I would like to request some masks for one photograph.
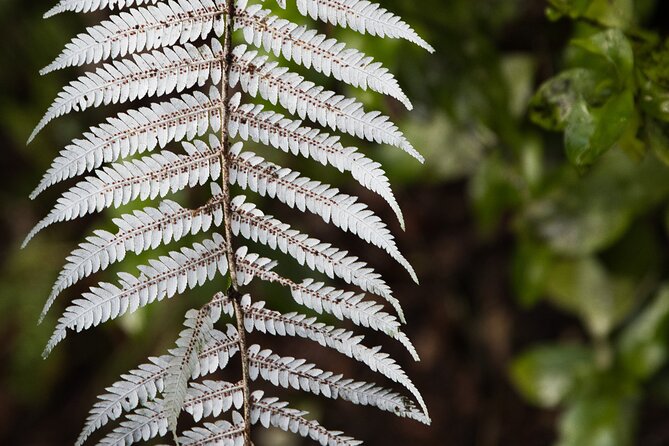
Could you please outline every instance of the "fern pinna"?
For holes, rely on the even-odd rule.
[[[163,198],[182,189],[210,183],[211,199],[199,208],[189,210],[170,200],[114,219],[117,232],[97,230],[71,253],[49,296],[42,317],[62,290],[124,258],[128,252],[138,254],[192,235],[207,233],[205,240],[150,261],[135,274],[119,273],[117,283],[100,283],[67,306],[44,353],[48,354],[69,332],[85,330],[160,300],[183,293],[218,277],[223,289],[202,308],[187,312],[185,326],[172,350],[121,376],[95,403],[76,444],[82,445],[95,431],[125,416],[99,443],[127,445],[171,433],[178,444],[250,444],[250,426],[257,423],[290,431],[328,445],[351,445],[360,443],[342,433],[330,431],[281,401],[249,388],[254,380],[370,406],[425,423],[431,422],[421,395],[398,364],[378,347],[365,346],[361,334],[320,323],[316,318],[297,313],[283,314],[269,309],[242,289],[254,279],[278,283],[303,307],[382,332],[401,343],[417,361],[417,352],[401,329],[402,309],[382,277],[357,257],[296,230],[259,209],[242,195],[232,196],[231,186],[277,200],[298,211],[311,213],[385,251],[417,279],[411,266],[398,250],[393,237],[383,221],[355,197],[266,160],[242,147],[245,140],[309,158],[348,173],[359,183],[384,198],[404,226],[402,215],[382,167],[329,131],[395,146],[422,162],[422,158],[389,118],[377,111],[367,111],[359,101],[329,91],[281,65],[281,58],[345,83],[393,97],[411,109],[410,102],[391,73],[372,58],[308,27],[292,23],[259,6],[230,0],[62,0],[45,15],[111,9],[110,18],[76,36],[42,73],[74,66],[101,64],[62,89],[30,139],[52,120],[75,110],[156,98],[149,106],[131,108],[94,127],[60,151],[32,196],[60,182],[92,172],[64,193],[50,213],[29,233],[26,242],[47,226],[139,200]],[[313,19],[382,37],[406,39],[432,52],[432,48],[398,17],[378,5],[364,0],[296,0],[298,12]],[[296,358],[280,356],[260,346],[247,344],[246,332],[307,338],[356,360],[400,385],[410,396],[338,375]],[[362,290],[358,293],[338,289],[312,279],[292,280],[274,272],[275,262],[237,244],[237,238],[259,243],[293,257],[300,264]],[[238,353],[243,377],[238,383],[205,379],[223,367]],[[181,433],[177,421],[186,414],[203,424]],[[363,293],[379,296],[392,306],[396,316]],[[218,322],[223,315],[236,322],[224,327]],[[236,30],[247,44],[233,45]],[[288,117],[272,110],[283,107]],[[182,151],[171,147],[181,141]]]

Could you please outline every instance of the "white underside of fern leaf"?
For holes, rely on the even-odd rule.
[[[300,156],[350,175],[360,186],[377,194],[390,207],[404,229],[404,217],[383,167],[366,154],[365,145],[346,145],[346,137],[395,147],[422,163],[424,159],[387,115],[367,109],[360,100],[336,93],[289,69],[289,62],[355,87],[392,97],[410,110],[414,107],[392,73],[379,62],[359,50],[308,27],[282,18],[281,11],[233,0],[61,0],[44,14],[103,12],[110,17],[73,38],[43,72],[94,64],[61,90],[30,136],[29,142],[52,121],[74,112],[115,104],[126,109],[91,128],[61,150],[31,195],[32,199],[49,187],[81,176],[27,236],[24,245],[46,227],[130,204],[136,208],[113,219],[116,230],[96,230],[71,252],[46,301],[40,320],[69,287],[126,259],[171,244],[167,255],[156,255],[135,274],[120,272],[115,283],[101,281],[66,306],[46,347],[47,354],[70,333],[86,330],[217,280],[222,290],[201,308],[189,310],[175,347],[122,376],[98,398],[75,445],[81,446],[98,431],[114,423],[98,444],[125,446],[171,434],[180,445],[250,445],[250,426],[275,427],[329,446],[361,444],[344,433],[328,430],[303,412],[250,387],[260,378],[271,385],[368,406],[427,424],[431,422],[423,397],[399,364],[379,347],[365,346],[363,335],[298,312],[280,313],[243,290],[255,279],[281,284],[294,303],[312,311],[382,333],[401,343],[416,361],[419,353],[400,326],[405,322],[402,306],[380,274],[355,254],[318,239],[262,211],[252,194],[285,204],[294,214],[310,213],[384,251],[418,281],[417,275],[382,218],[354,195],[267,160],[242,146],[263,145],[293,156]],[[379,38],[403,39],[432,52],[433,48],[397,15],[368,0],[276,0],[280,8],[295,7],[303,16]],[[245,339],[250,332],[270,336],[289,336],[314,342],[358,362],[404,390],[400,392],[369,382],[346,378],[294,356],[281,356]],[[209,184],[211,196],[192,209],[177,202],[176,193]],[[201,379],[228,366],[236,353],[243,364],[241,382]],[[238,239],[261,245],[294,263],[285,276],[275,271],[278,262],[240,244]],[[178,421],[188,413],[197,425],[183,432]],[[326,278],[360,290],[347,290],[322,282]],[[216,326],[223,317],[236,319],[236,325]],[[157,200],[139,210],[139,202]],[[232,194],[231,187],[249,195]]]

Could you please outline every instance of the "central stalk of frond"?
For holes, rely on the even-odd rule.
[[[226,5],[223,60],[223,69],[220,86],[222,103],[221,114],[221,136],[222,152],[221,156],[223,201],[225,236],[227,243],[227,257],[229,266],[230,284],[227,294],[233,304],[239,340],[239,347],[242,369],[242,376],[244,403],[243,411],[244,421],[244,446],[252,446],[250,431],[251,421],[251,403],[248,352],[247,348],[244,321],[244,315],[240,302],[242,296],[238,289],[235,253],[232,235],[232,213],[229,175],[230,155],[231,146],[228,131],[228,125],[230,113],[229,101],[230,95],[229,81],[232,64],[232,35],[234,28],[234,21],[235,15],[234,0],[227,0]]]

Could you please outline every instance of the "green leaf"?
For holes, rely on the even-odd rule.
[[[580,379],[587,375],[593,368],[593,356],[591,351],[584,346],[576,345],[555,345],[537,347],[525,352],[512,363],[510,372],[512,381],[518,390],[528,401],[541,407],[552,408],[564,402],[577,385]]]
[[[568,159],[577,166],[586,166],[591,164],[600,156],[613,147],[628,130],[628,126],[634,124],[635,108],[633,93],[627,89],[624,93],[614,96],[601,107],[597,108],[590,108],[584,99],[577,101],[568,118],[565,130],[565,143]]]
[[[491,155],[481,163],[470,183],[470,191],[480,228],[485,233],[489,233],[495,228],[503,214],[514,207],[520,202],[519,191],[514,181],[517,175],[512,166],[506,163],[495,155]]]
[[[565,71],[550,79],[541,86],[530,103],[530,117],[533,122],[547,130],[562,131],[567,124],[567,120],[573,110],[589,93],[596,90],[597,76],[590,70],[578,68]]]
[[[585,14],[586,17],[608,27],[626,29],[632,25],[634,17],[634,0],[592,0]]]
[[[549,0],[549,5],[547,9],[547,14],[550,20],[557,20],[565,16],[573,18],[577,18],[584,15],[588,8],[592,0]]]
[[[627,399],[612,395],[599,395],[585,397],[571,405],[561,418],[559,424],[560,439],[556,446],[631,446],[633,437],[636,419],[636,405]]]
[[[660,121],[669,122],[669,90],[647,79],[641,81],[639,105],[642,110],[652,117]]]
[[[610,333],[629,313],[636,303],[635,294],[631,283],[622,279],[614,280],[594,257],[585,257],[580,259],[559,261],[553,264],[548,277],[546,289],[551,301],[561,308],[580,316],[583,320],[592,336],[597,339],[606,338]]]
[[[578,166],[582,166],[590,164],[600,153],[597,152],[604,148],[593,149],[591,145],[591,141],[596,131],[597,124],[597,119],[588,106],[585,100],[581,99],[576,102],[567,119],[567,124],[565,130],[565,149],[570,162]]]
[[[645,138],[650,147],[658,158],[669,167],[669,125],[651,118],[647,118],[644,130],[645,130]]]
[[[621,334],[618,347],[621,362],[627,371],[640,379],[647,379],[656,373],[662,366],[666,364],[669,353],[669,286],[664,286],[655,298],[633,321]]]
[[[591,20],[608,27],[626,29],[632,24],[634,16],[634,2],[631,0],[549,0],[549,5],[547,12],[549,19],[556,20],[565,16],[573,19],[580,18],[585,18]]]
[[[551,251],[548,247],[525,241],[521,241],[514,254],[512,269],[512,280],[515,293],[519,302],[527,307],[531,306],[537,302],[542,296],[553,258]]]
[[[508,91],[510,113],[516,118],[522,118],[526,112],[530,101],[534,93],[536,68],[536,61],[531,57],[521,54],[509,54],[500,60],[500,69]]]
[[[628,155],[634,162],[641,162],[647,153],[647,147],[640,137],[641,116],[636,110],[628,122],[624,133],[621,135],[616,144],[616,148],[618,148]]]
[[[665,122],[669,122],[669,41],[666,41],[661,44],[642,46],[639,51],[638,62],[637,78],[640,90],[639,95],[639,105],[643,111],[658,120]]]
[[[630,42],[623,32],[617,29],[612,29],[581,39],[572,40],[571,44],[581,48],[592,54],[602,57],[614,71],[620,87],[624,87],[631,78],[634,70],[634,53]]]
[[[571,256],[582,256],[595,253],[612,245],[627,231],[634,218],[660,204],[669,195],[669,169],[652,157],[648,157],[639,163],[632,162],[619,151],[610,151],[586,175],[580,176],[572,169],[566,168],[554,178],[552,187],[545,192],[543,196],[526,207],[523,222],[527,231],[550,246],[556,253]]]
[[[533,193],[538,191],[541,187],[545,176],[544,155],[544,144],[539,138],[529,137],[519,146],[519,162],[523,180],[529,190]]]
[[[564,138],[567,156],[571,163],[579,167],[587,166],[616,145],[637,157],[644,153],[642,145],[636,138],[639,122],[635,106],[634,73],[634,53],[631,43],[622,31],[613,29],[572,41],[573,45],[580,49],[582,54],[577,63],[583,66],[562,72],[542,85],[530,104],[530,119],[545,129],[565,132]]]

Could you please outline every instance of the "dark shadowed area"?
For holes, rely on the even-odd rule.
[[[384,166],[407,220],[405,233],[384,201],[317,164],[258,149],[264,155],[362,197],[389,225],[402,252],[413,265],[422,283],[416,286],[406,272],[381,251],[314,218],[300,217],[281,205],[258,198],[267,212],[365,259],[385,277],[406,311],[408,333],[423,360],[416,364],[397,342],[364,330],[367,345],[382,345],[405,369],[425,397],[434,424],[429,427],[363,406],[259,386],[309,412],[326,426],[365,441],[366,445],[481,446],[512,445],[529,446],[659,446],[669,444],[669,346],[669,308],[652,310],[669,276],[669,201],[668,150],[634,154],[615,146],[592,166],[583,169],[570,166],[560,133],[549,133],[530,120],[534,94],[545,81],[582,60],[565,50],[571,38],[589,33],[567,18],[550,22],[543,0],[382,0],[383,5],[401,16],[437,49],[433,56],[406,42],[358,35],[321,24],[314,25],[377,57],[395,74],[416,109],[409,113],[397,102],[371,93],[360,93],[366,105],[387,112],[428,161],[422,166],[398,149],[346,139]],[[44,361],[42,350],[66,304],[100,281],[114,281],[117,265],[64,291],[41,326],[37,317],[68,254],[85,236],[131,208],[125,207],[48,228],[20,251],[21,240],[67,187],[55,186],[32,201],[27,198],[53,159],[68,142],[121,108],[105,107],[56,119],[27,147],[24,141],[63,85],[86,69],[68,69],[40,77],[37,71],[51,61],[70,38],[105,16],[65,14],[44,21],[40,17],[56,0],[4,0],[0,2],[1,51],[0,80],[0,204],[0,445],[48,446],[73,444],[97,395],[121,374],[172,347],[187,309],[200,306],[218,290],[213,283],[81,334],[72,334]],[[307,341],[252,334],[251,339],[280,354],[307,358],[319,367],[356,379],[392,385],[352,360]],[[662,36],[669,32],[669,6],[665,1],[635,1],[632,22]],[[276,310],[296,311],[284,290],[258,283],[252,289]],[[258,429],[254,432],[255,446],[295,446],[310,443],[286,434]],[[202,203],[209,190],[203,188],[171,197],[185,205]],[[168,248],[126,259],[123,270],[131,271]],[[298,279],[308,273],[281,255],[279,270]],[[652,373],[633,371],[642,354],[653,358]],[[644,352],[636,354],[630,326],[644,334]],[[660,80],[665,107],[669,102],[669,65]],[[592,360],[592,371],[571,373],[573,363]],[[301,21],[292,0],[287,0],[289,17]],[[638,325],[649,310],[658,323]],[[328,86],[353,95],[359,93],[329,82]],[[234,368],[220,376],[238,375]],[[585,310],[578,303],[593,301]]]

